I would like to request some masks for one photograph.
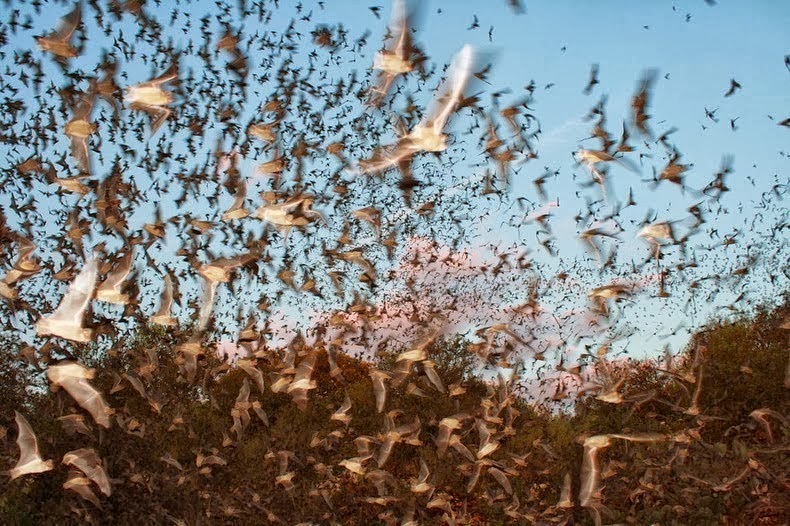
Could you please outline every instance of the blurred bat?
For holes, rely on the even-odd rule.
[[[79,1],[74,9],[60,20],[59,27],[54,32],[47,36],[37,38],[37,43],[41,49],[52,53],[61,59],[65,59],[72,58],[77,56],[77,50],[70,45],[72,34],[81,22],[81,6]]]
[[[75,362],[61,362],[60,364],[48,366],[47,375],[53,387],[62,387],[80,406],[91,414],[96,422],[106,428],[110,428],[110,416],[114,413],[113,409],[107,406],[100,393],[89,384],[87,380],[92,379],[95,373],[93,369],[89,369]]]
[[[20,457],[15,467],[8,472],[12,481],[22,475],[45,472],[53,469],[53,460],[48,460],[44,461],[40,455],[36,437],[30,425],[23,415],[15,411],[15,417],[19,432],[17,439],[17,444],[20,449]]]
[[[90,258],[85,264],[83,268],[71,284],[57,309],[47,317],[43,317],[36,323],[37,335],[42,336],[51,334],[63,338],[82,343],[90,341],[93,334],[92,329],[83,328],[83,318],[91,300],[98,271],[98,263],[94,258]]]

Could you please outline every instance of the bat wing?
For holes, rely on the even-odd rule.
[[[470,76],[474,57],[474,52],[472,46],[466,44],[455,56],[449,68],[447,77],[443,83],[437,91],[436,106],[429,114],[429,121],[437,133],[441,133],[451,115],[455,110],[456,105],[460,101]]]
[[[36,437],[30,425],[24,416],[18,412],[15,412],[15,417],[19,432],[16,442],[20,449],[20,457],[15,467],[10,470],[9,474],[12,480],[24,474],[39,473],[48,471],[54,468],[51,460],[44,461],[40,456]]]
[[[164,277],[164,287],[161,296],[159,310],[152,316],[151,321],[165,325],[171,325],[174,321],[171,316],[171,309],[174,301],[173,290],[173,283],[168,272]]]
[[[47,370],[48,378],[53,385],[63,387],[70,396],[84,409],[91,414],[96,422],[106,428],[110,427],[110,417],[114,412],[105,402],[101,394],[88,383],[88,379],[93,377],[93,370],[74,362],[51,366]]]
[[[203,300],[200,310],[199,317],[198,330],[203,331],[208,326],[215,301],[215,295],[217,284],[215,281],[206,281]]]
[[[58,308],[49,317],[40,319],[36,326],[40,334],[53,334],[71,339],[80,334],[73,334],[74,329],[79,329],[82,325],[83,317],[91,300],[98,271],[98,265],[95,259],[91,258],[70,285]],[[84,341],[80,338],[75,341]],[[68,334],[70,329],[72,334]]]
[[[68,14],[61,18],[58,28],[46,38],[52,40],[56,40],[64,43],[69,41],[73,33],[81,21],[81,6],[79,1],[74,9]]]
[[[64,464],[73,466],[82,471],[89,479],[93,481],[106,496],[111,496],[111,486],[105,471],[102,466],[101,460],[94,449],[83,448],[78,450],[70,451],[64,455],[62,462]]]

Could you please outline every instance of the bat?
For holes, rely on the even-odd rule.
[[[15,419],[19,431],[16,443],[20,449],[20,457],[16,465],[8,473],[12,481],[13,480],[23,475],[46,472],[53,469],[53,460],[48,460],[44,461],[40,455],[38,447],[37,439],[29,423],[23,415],[15,411]]]
[[[85,410],[91,414],[97,424],[109,429],[111,425],[110,416],[115,412],[105,402],[101,394],[89,384],[88,380],[94,377],[96,371],[85,367],[75,362],[61,362],[60,364],[48,366],[47,375],[54,389],[61,387]]]

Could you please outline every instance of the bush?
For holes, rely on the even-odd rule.
[[[401,518],[414,504],[415,518],[425,524],[444,524],[443,510],[425,507],[432,497],[446,499],[463,524],[505,524],[531,521],[592,523],[590,510],[555,508],[566,474],[571,476],[573,495],[578,495],[585,437],[595,434],[660,433],[667,439],[651,445],[616,439],[599,454],[603,520],[636,524],[717,524],[722,523],[781,524],[790,507],[784,485],[788,468],[787,396],[784,380],[788,356],[787,306],[746,319],[711,324],[694,336],[671,375],[652,361],[628,361],[609,364],[610,373],[622,379],[623,404],[612,404],[590,397],[579,400],[572,414],[554,414],[536,410],[478,375],[476,357],[460,338],[437,341],[426,350],[445,386],[461,384],[467,392],[450,397],[413,372],[400,386],[391,386],[384,412],[377,412],[371,386],[370,369],[393,370],[396,355],[383,355],[375,364],[338,354],[337,363],[343,377],[332,377],[325,348],[300,348],[295,365],[312,352],[316,359],[312,377],[316,384],[306,404],[298,407],[286,392],[274,393],[268,388],[280,376],[281,354],[262,350],[255,364],[264,375],[266,388],[262,394],[244,370],[224,364],[208,351],[199,361],[195,382],[187,383],[179,373],[175,346],[189,337],[189,330],[143,327],[108,354],[86,348],[97,375],[91,382],[116,412],[111,429],[98,428],[85,413],[92,435],[69,436],[56,418],[72,412],[84,414],[65,392],[51,393],[41,381],[41,373],[14,358],[13,342],[6,342],[0,370],[3,427],[9,432],[2,451],[5,465],[12,466],[18,457],[13,410],[23,410],[37,435],[42,456],[56,460],[53,471],[1,482],[0,521],[5,524],[161,523],[166,520],[194,523],[240,524],[279,519],[287,523],[386,524],[388,517]],[[113,495],[100,498],[102,509],[61,488],[69,470],[59,462],[65,452],[84,447],[96,449],[112,482]],[[348,471],[339,462],[361,456],[353,439],[368,436],[373,458],[363,461],[367,474],[377,470],[376,457],[389,420],[397,426],[420,420],[419,443],[396,443],[384,469],[393,477],[380,504],[365,501],[381,497],[371,478]],[[484,422],[501,446],[485,458],[476,488],[468,494],[467,484],[476,464],[451,448],[439,459],[435,445],[443,418],[467,414],[456,434],[474,456],[480,439],[477,422]],[[252,410],[241,440],[236,440],[231,413],[244,382],[250,386],[249,402],[258,402],[268,415],[268,427]],[[434,495],[414,495],[409,488],[420,472],[421,459],[429,468]],[[350,424],[329,419],[348,393],[352,404]],[[487,471],[492,465],[506,473],[520,507]],[[146,400],[123,375],[139,378],[151,400]],[[197,455],[220,457],[224,463],[197,466]],[[275,481],[283,472],[293,472],[292,490]],[[698,415],[688,411],[701,378]],[[416,383],[428,396],[408,394],[407,383]],[[761,421],[749,415],[761,408],[771,409]],[[159,364],[151,370],[152,355]]]

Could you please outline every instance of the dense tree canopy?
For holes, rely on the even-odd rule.
[[[110,428],[101,427],[61,389],[54,393],[23,357],[4,364],[2,390],[3,465],[12,467],[18,456],[14,410],[24,414],[36,434],[41,457],[55,460],[53,470],[3,481],[0,515],[4,524],[37,524],[130,523],[223,524],[279,523],[394,524],[406,517],[425,524],[497,524],[541,521],[547,524],[601,522],[711,524],[727,521],[746,524],[781,524],[790,509],[787,487],[790,437],[787,415],[788,316],[788,306],[747,319],[713,323],[695,335],[687,350],[670,364],[656,361],[609,362],[606,373],[621,379],[619,404],[592,396],[579,396],[570,412],[528,406],[508,382],[479,370],[464,339],[443,339],[426,348],[436,376],[414,365],[404,372],[397,355],[383,355],[371,363],[295,341],[285,353],[261,349],[231,365],[210,354],[199,357],[195,382],[189,383],[173,349],[189,338],[189,330],[146,327],[124,343],[122,352],[100,354],[87,344],[78,358],[96,369],[91,382],[114,412]],[[76,469],[61,462],[68,452],[93,449],[112,487],[109,496],[87,478],[81,494],[63,488]],[[313,363],[307,398],[282,385]],[[375,374],[386,375],[387,399],[379,411],[373,387]],[[606,445],[595,451],[591,445],[596,438]]]

